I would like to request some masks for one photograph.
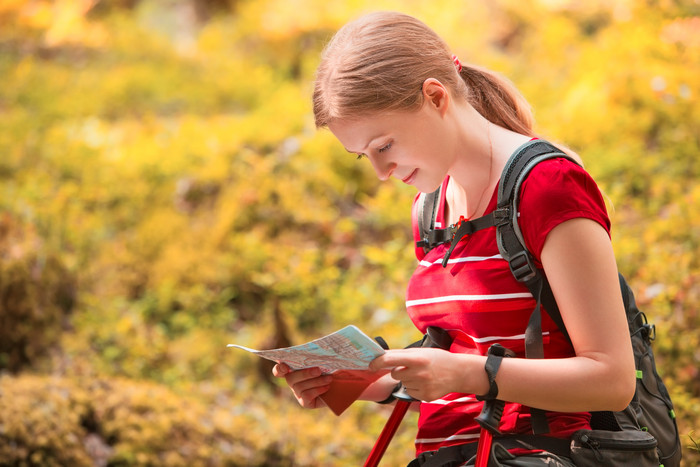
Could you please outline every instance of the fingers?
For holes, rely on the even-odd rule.
[[[315,380],[308,380],[295,386],[293,391],[300,405],[307,408],[316,408],[322,406],[322,401],[319,397],[329,390],[332,378],[326,375]]]
[[[279,363],[274,366],[272,371],[274,376],[279,377],[284,377],[300,405],[307,408],[316,408],[325,405],[319,397],[329,390],[332,380],[332,376],[328,375],[323,375],[319,368],[308,368],[294,371],[289,368],[289,366],[283,363]]]
[[[372,361],[369,366],[374,372],[382,369],[394,369],[397,367],[408,367],[417,364],[422,364],[426,359],[425,349],[399,349],[395,350],[389,350]]]
[[[396,366],[392,364],[392,359],[393,351],[389,350],[382,355],[376,358],[370,362],[369,367],[372,371],[376,371],[384,369],[390,369]]]
[[[300,405],[307,408],[316,408],[323,405],[319,397],[328,391],[333,377],[329,375],[321,375],[319,371],[309,371],[302,370],[290,373],[287,378],[287,382],[292,390]],[[309,374],[314,376],[307,377]]]
[[[305,381],[308,380],[320,377],[322,375],[322,371],[318,368],[307,368],[299,370],[293,371],[288,371],[284,376],[288,384],[292,386]]]
[[[454,354],[442,349],[426,348],[391,350],[369,363],[372,370],[390,369],[391,377],[402,382],[406,389],[408,394],[417,399],[424,400],[434,400],[451,391],[452,387],[448,383],[450,379],[445,376],[454,372]]]

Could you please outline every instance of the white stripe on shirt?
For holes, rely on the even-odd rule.
[[[501,300],[521,298],[533,298],[532,294],[528,292],[529,293],[515,293],[497,294],[475,295],[454,295],[434,297],[433,298],[419,299],[406,301],[406,306],[408,307],[422,305],[448,302],[455,301],[474,301],[497,300]]]
[[[475,397],[465,396],[467,397],[461,397],[453,400],[437,399],[432,401],[426,402],[422,402],[423,404],[438,405],[448,405],[454,403],[472,402],[472,401],[476,400]]]
[[[448,260],[448,264],[454,264],[466,262],[478,262],[482,261],[503,259],[503,257],[499,254],[491,256],[472,256],[451,258]],[[424,267],[428,267],[436,265],[442,265],[442,259],[439,259],[432,262],[423,260],[419,261],[419,265]]]
[[[459,440],[470,440],[479,439],[480,435],[478,432],[473,434],[452,435],[446,438],[417,438],[415,441],[416,444],[422,444],[439,443],[452,441]]]
[[[472,336],[468,336],[476,343],[484,343],[493,341],[506,340],[525,340],[525,334],[518,334],[520,335],[508,336],[490,336],[478,338]],[[546,336],[550,334],[548,331],[544,331],[541,335]]]

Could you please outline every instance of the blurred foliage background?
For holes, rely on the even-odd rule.
[[[0,0],[0,465],[152,465],[309,466],[362,464],[390,410],[359,402],[339,418],[324,410],[304,411],[270,375],[270,367],[246,353],[225,348],[228,342],[267,349],[300,343],[352,323],[400,348],[419,337],[403,314],[404,287],[415,265],[410,234],[411,187],[377,181],[369,165],[349,156],[327,131],[315,131],[309,107],[313,74],[323,44],[346,21],[369,9],[394,9],[416,15],[442,34],[462,60],[488,66],[511,78],[534,107],[539,133],[576,149],[610,200],[614,243],[621,271],[631,280],[639,302],[657,328],[657,363],[675,399],[687,467],[699,465],[700,393],[700,162],[700,0],[497,0],[465,2],[454,0]],[[413,454],[414,419],[405,421],[385,457],[384,465],[404,465]]]

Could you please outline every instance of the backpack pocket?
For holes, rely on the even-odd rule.
[[[644,431],[629,430],[621,431],[591,430],[580,430],[573,434],[571,445],[571,458],[577,467],[624,466],[647,467],[659,467],[659,462],[656,447],[658,442],[652,435]]]

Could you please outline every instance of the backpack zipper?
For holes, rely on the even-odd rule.
[[[626,441],[620,440],[598,439],[590,437],[586,434],[582,434],[580,437],[580,441],[598,453],[600,449],[630,450],[651,449],[657,447],[657,440],[652,438],[645,440],[630,440]]]

